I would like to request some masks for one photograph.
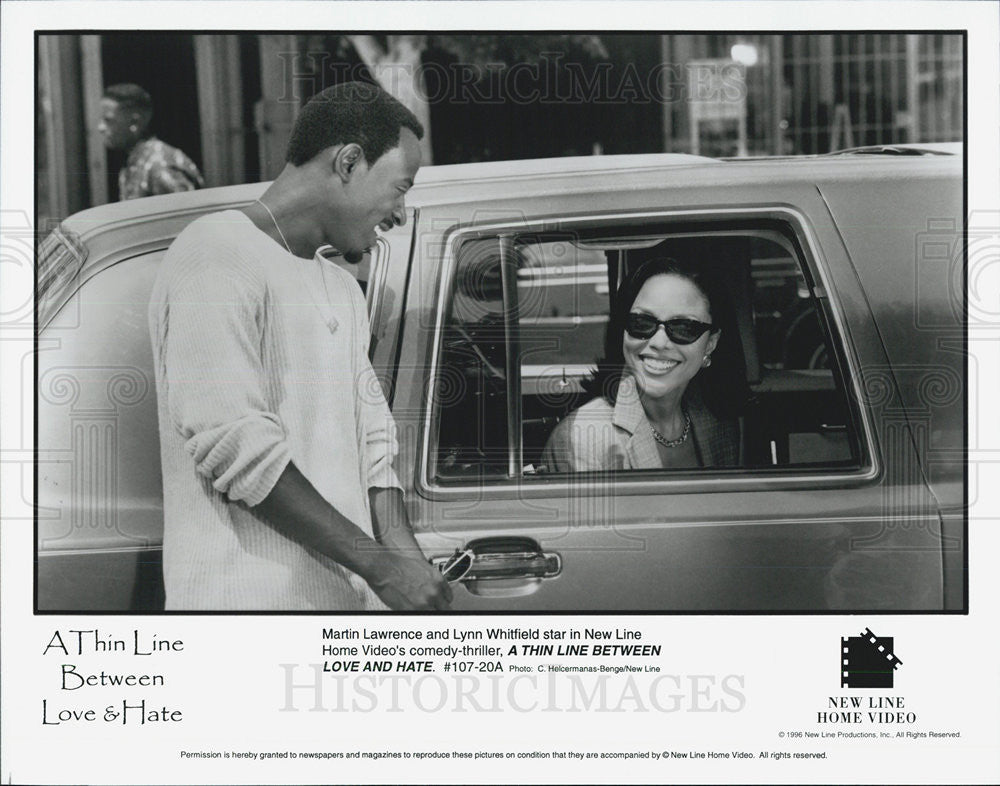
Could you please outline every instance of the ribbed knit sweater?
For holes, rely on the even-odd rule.
[[[267,496],[290,460],[330,504],[371,536],[368,488],[400,487],[391,465],[397,450],[394,425],[379,383],[367,358],[369,331],[363,296],[352,276],[328,261],[295,257],[262,232],[240,211],[226,211],[199,218],[181,233],[164,257],[150,300],[150,325],[155,363],[164,493],[164,570],[167,609],[360,610],[386,608],[362,579],[329,558],[303,546],[272,528],[253,508]]]

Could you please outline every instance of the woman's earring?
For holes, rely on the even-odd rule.
[[[137,131],[137,125],[133,124],[129,126],[129,130],[134,133]]]
[[[702,366],[704,367],[708,367],[711,365],[712,361],[710,354],[706,354],[703,358]]]

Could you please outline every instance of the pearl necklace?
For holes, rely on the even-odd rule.
[[[686,442],[689,436],[691,427],[691,422],[689,416],[685,413],[685,425],[681,436],[675,439],[671,440],[666,439],[656,428],[649,424],[652,435],[657,442],[665,447],[670,448],[678,447]]]

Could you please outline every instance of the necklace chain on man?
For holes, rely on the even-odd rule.
[[[283,243],[290,254],[294,255],[273,213],[269,207],[259,199],[255,199],[255,202],[261,205],[269,215]]]
[[[281,239],[289,253],[295,257],[274,215],[268,206],[259,199],[254,201],[261,205],[269,215]],[[336,317],[332,314],[324,314],[318,304],[314,303],[314,307],[331,333],[336,331],[338,324]],[[330,306],[330,297],[325,275],[322,266],[322,258],[318,258],[320,275],[323,286],[324,293],[328,307]],[[305,283],[301,268],[297,268],[300,278]]]
[[[691,422],[689,416],[685,413],[685,424],[683,432],[680,437],[670,440],[663,436],[656,428],[649,424],[652,435],[657,442],[665,447],[671,448],[680,446],[686,442],[689,436],[691,427]]]

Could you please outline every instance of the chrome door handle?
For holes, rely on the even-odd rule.
[[[543,551],[537,542],[530,538],[514,536],[500,536],[473,540],[464,547],[474,553],[472,565],[461,581],[467,585],[483,581],[519,579],[538,580],[558,576],[563,568],[559,553]],[[450,554],[431,558],[432,565],[439,566],[450,559]]]

